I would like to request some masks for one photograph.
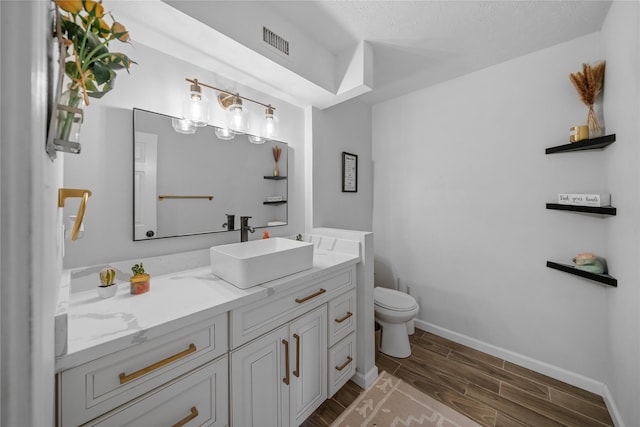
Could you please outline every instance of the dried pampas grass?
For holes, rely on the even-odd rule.
[[[590,136],[599,136],[602,130],[596,114],[593,107],[596,98],[600,92],[604,81],[605,65],[605,61],[601,61],[592,67],[590,64],[583,64],[582,72],[572,73],[569,76],[570,80],[576,89],[581,100],[589,109],[588,113],[587,122],[589,128]]]

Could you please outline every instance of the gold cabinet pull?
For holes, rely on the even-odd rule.
[[[190,421],[195,418],[199,415],[197,408],[195,406],[191,408],[191,414],[186,417],[175,424],[171,427],[181,427],[188,423]]]
[[[353,316],[352,312],[347,312],[346,315],[341,318],[337,319],[338,318],[334,319],[336,323],[341,323],[345,321],[351,317]]]
[[[295,334],[293,336],[296,341],[296,368],[293,373],[296,377],[300,378],[300,339],[299,335]]]
[[[342,365],[336,366],[335,367],[336,370],[341,371],[345,368],[353,361],[352,357],[348,356],[347,359]]]
[[[188,355],[197,351],[195,344],[191,343],[188,349],[174,355],[128,375],[123,372],[119,374],[120,384],[123,384],[139,377],[150,372],[182,358]]]
[[[290,381],[289,372],[289,344],[287,340],[283,339],[282,340],[283,345],[284,343],[285,349],[285,369],[286,373],[285,374],[285,378],[283,378],[283,382],[287,385],[289,385]]]
[[[326,292],[326,290],[321,288],[321,289],[313,294],[310,295],[303,298],[299,298],[295,299],[295,302],[298,303],[303,303],[322,294]]]

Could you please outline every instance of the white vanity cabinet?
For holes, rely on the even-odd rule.
[[[355,372],[355,268],[351,267],[303,284],[281,295],[276,293],[259,302],[231,311],[230,320],[231,350],[230,354],[231,378],[231,425],[244,427],[281,426],[298,426],[326,400],[329,390],[339,389]],[[329,358],[339,369],[340,375],[330,374],[328,370],[337,368],[328,363]]]
[[[203,425],[224,426],[228,424],[228,411],[227,314],[223,313],[211,319],[107,355],[64,371],[58,374],[58,426],[79,426],[92,420],[89,425],[156,425],[151,420],[162,419],[162,424],[177,423],[196,413],[193,418],[202,421],[191,425]]]

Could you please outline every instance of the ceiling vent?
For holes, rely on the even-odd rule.
[[[276,49],[281,52],[288,56],[289,54],[289,42],[283,38],[267,28],[263,26],[263,41]]]

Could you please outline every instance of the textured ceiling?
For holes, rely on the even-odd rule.
[[[269,6],[310,37],[337,55],[362,40],[371,42],[374,52],[374,83],[372,92],[361,96],[364,101],[374,103],[443,81],[600,30],[611,1],[409,1],[389,0],[385,1],[268,1]]]

